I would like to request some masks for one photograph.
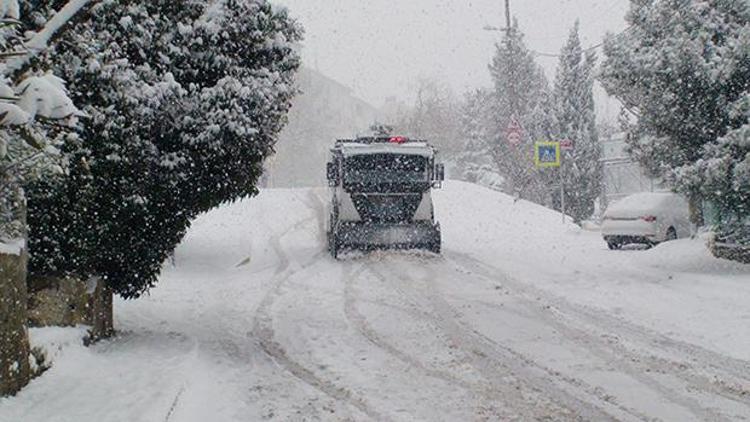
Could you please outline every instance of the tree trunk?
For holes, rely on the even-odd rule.
[[[29,360],[30,350],[28,334],[26,323],[27,317],[26,297],[27,293],[26,280],[26,272],[28,256],[25,250],[19,255],[8,255],[0,254],[0,396],[13,395],[22,389],[30,380],[30,367]]]
[[[698,229],[704,226],[705,222],[703,208],[703,199],[701,195],[694,194],[689,197],[689,206],[690,220],[693,226],[695,235],[698,231]]]
[[[91,323],[92,327],[89,333],[87,344],[92,344],[104,339],[110,338],[115,334],[113,316],[113,294],[111,289],[104,280],[100,278],[96,280],[96,286],[91,297],[89,307],[91,311]]]

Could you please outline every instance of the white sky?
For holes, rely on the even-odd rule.
[[[417,79],[424,77],[447,83],[459,94],[470,88],[489,85],[490,81],[487,67],[494,52],[494,45],[502,34],[483,30],[486,25],[504,26],[504,0],[274,0],[286,6],[306,29],[303,54],[305,64],[353,88],[357,95],[376,106],[382,105],[385,98],[392,96],[405,100],[409,98]],[[625,28],[624,16],[630,2],[626,0],[511,0],[512,13],[518,20],[529,47],[540,52],[557,53],[567,37],[570,27],[580,18],[583,43],[587,46],[598,44],[607,32],[619,32]],[[538,62],[544,66],[551,81],[558,59],[539,57]],[[599,94],[599,111],[610,115],[617,112],[609,109]]]

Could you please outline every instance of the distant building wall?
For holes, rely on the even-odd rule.
[[[640,165],[632,160],[626,150],[625,133],[618,133],[602,139],[602,158],[604,174],[604,193],[602,199],[604,207],[617,200],[634,193],[663,190],[664,188],[661,182],[648,176]]]
[[[378,115],[376,108],[354,96],[351,89],[311,69],[303,68],[298,75],[297,84],[302,93],[296,98],[289,116],[289,123],[281,134],[277,147],[277,152],[266,164],[267,173],[263,181],[264,186],[278,188],[325,186],[325,167],[330,149],[337,138],[346,138],[365,132],[376,119]]]

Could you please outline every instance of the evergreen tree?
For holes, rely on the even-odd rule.
[[[456,157],[463,148],[459,133],[460,127],[460,108],[458,103],[449,87],[430,80],[422,79],[418,81],[415,105],[403,114],[395,126],[396,133],[402,133],[412,137],[428,140],[437,147],[443,158],[449,162],[454,162]]]
[[[575,146],[573,151],[564,153],[562,168],[555,171],[562,173],[556,177],[562,177],[565,188],[566,213],[579,223],[593,214],[596,200],[600,195],[602,179],[601,151],[598,139],[593,92],[594,79],[595,57],[593,52],[584,52],[581,46],[579,35],[579,25],[577,21],[571,32],[566,45],[562,48],[553,91],[556,132],[553,140],[572,140]],[[561,206],[558,200],[554,203],[559,210]]]
[[[490,68],[490,72],[494,83],[494,93],[491,103],[492,110],[491,135],[489,150],[500,174],[506,179],[507,188],[509,192],[539,203],[544,203],[547,195],[539,173],[535,171],[533,161],[533,145],[540,135],[529,130],[535,127],[534,116],[538,111],[544,96],[549,90],[547,81],[541,68],[535,61],[532,52],[527,49],[517,23],[515,22],[499,45]],[[510,145],[506,138],[506,129],[514,118],[525,128],[525,134],[520,145]]]
[[[102,278],[107,289],[127,298],[136,298],[155,284],[162,264],[182,238],[194,217],[223,203],[254,195],[264,159],[271,154],[296,90],[291,82],[299,64],[295,45],[302,32],[284,9],[274,8],[266,0],[221,0],[212,2],[189,0],[160,0],[141,2],[114,0],[95,5],[87,19],[79,22],[44,60],[68,80],[72,99],[90,116],[78,140],[64,144],[63,153],[70,163],[69,174],[34,186],[30,193],[30,220],[35,226],[30,242],[37,252],[31,261],[34,273]]]
[[[750,83],[750,64],[748,44],[750,16],[750,7],[747,2],[718,0],[676,0],[642,1],[632,1],[627,19],[631,27],[621,35],[609,37],[605,43],[605,56],[601,78],[608,92],[621,100],[637,121],[629,127],[629,145],[633,156],[654,173],[675,182],[677,187],[689,196],[694,209],[693,222],[702,222],[698,210],[701,197],[711,191],[709,185],[718,183],[716,168],[708,165],[703,156],[736,157],[728,160],[738,165],[744,158],[741,153],[725,154],[734,148],[728,146],[747,122],[747,114],[735,112],[747,94]],[[743,209],[743,196],[728,195],[734,198],[728,207]],[[735,181],[715,192],[712,197],[720,200]],[[737,173],[733,163],[724,172],[725,177]],[[710,167],[715,175],[705,180],[700,174],[706,175]],[[715,163],[715,158],[707,158]]]
[[[679,171],[677,175],[678,186],[682,189],[688,191],[698,191],[705,199],[709,200],[719,214],[719,224],[731,226],[736,223],[741,223],[741,219],[750,215],[750,91],[738,104],[738,109],[734,112],[744,116],[748,123],[730,132],[715,143],[709,143],[703,149],[703,156],[693,164],[686,166]]]
[[[504,183],[490,150],[494,133],[492,129],[493,118],[492,114],[494,97],[492,91],[485,89],[479,89],[465,95],[460,117],[460,128],[464,141],[464,150],[458,155],[456,164],[457,175],[459,179],[497,189],[502,189]]]

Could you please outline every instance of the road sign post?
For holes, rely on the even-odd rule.
[[[565,191],[565,187],[564,182],[565,184],[564,171],[564,166],[560,165],[560,186],[561,206],[562,222],[565,226],[566,218],[566,210]]]
[[[563,224],[565,224],[565,193],[563,167],[561,161],[563,142],[537,142],[535,145],[535,163],[537,168],[559,168],[560,197],[562,217]],[[570,146],[570,143],[565,142],[566,146]]]

